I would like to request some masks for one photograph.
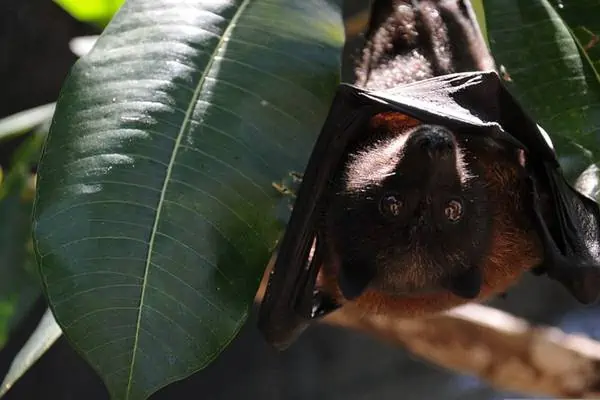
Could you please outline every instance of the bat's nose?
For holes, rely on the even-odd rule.
[[[423,152],[432,160],[439,160],[441,161],[450,159],[454,154],[456,146],[453,134],[447,129],[441,126],[429,125],[427,126],[423,126],[418,131],[414,133],[413,146]]]
[[[459,148],[454,134],[448,129],[442,126],[436,125],[422,125],[413,132],[405,144],[403,166],[405,170],[405,174],[410,174],[421,183],[416,183],[424,189],[434,187],[441,183],[445,185],[459,180],[456,161],[459,156]]]
[[[401,157],[396,168],[396,173],[411,181],[410,185],[415,185],[424,190],[428,190],[439,184],[446,185],[460,180],[459,173],[457,169],[457,160],[460,156],[460,149],[453,133],[445,127],[437,125],[421,125],[416,130],[412,131],[404,144]]]

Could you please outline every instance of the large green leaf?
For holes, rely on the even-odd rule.
[[[271,186],[293,171],[302,171],[327,112],[338,80],[343,28],[338,0],[128,0],[89,53],[78,61],[63,86],[39,172],[39,184],[34,214],[34,231],[40,269],[55,317],[69,340],[100,374],[114,399],[142,399],[168,383],[183,378],[207,365],[230,342],[243,323],[265,266],[284,224],[276,217],[288,200]]]
[[[505,69],[511,81],[507,83],[512,91],[552,137],[561,163],[568,177],[574,180],[591,164],[600,160],[600,84],[599,77],[586,53],[582,51],[582,47],[571,33],[583,24],[589,29],[598,29],[600,23],[598,17],[600,9],[598,0],[580,0],[557,3],[546,0],[486,0],[484,4],[491,48],[496,59]],[[596,58],[599,50],[593,50]]]

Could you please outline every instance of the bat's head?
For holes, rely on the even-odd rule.
[[[338,284],[344,297],[351,299],[360,295],[367,287],[394,295],[419,295],[441,291],[449,291],[465,299],[475,298],[479,295],[484,279],[483,265],[490,256],[491,247],[497,239],[498,223],[504,223],[505,236],[513,233],[516,241],[523,238],[516,234],[526,229],[527,221],[517,221],[522,206],[519,194],[524,182],[522,152],[489,138],[462,132],[455,132],[443,126],[422,124],[399,113],[387,113],[375,116],[371,121],[370,139],[352,149],[339,176],[338,185],[330,200],[327,213],[327,230],[338,267]]]

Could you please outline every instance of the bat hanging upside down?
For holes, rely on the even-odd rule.
[[[378,113],[371,120],[368,144],[363,142],[350,152],[341,170],[334,179],[323,223],[323,239],[327,246],[322,270],[324,287],[340,301],[355,300],[357,306],[373,312],[397,313],[404,317],[439,311],[476,298],[486,298],[495,293],[503,292],[524,271],[540,263],[542,258],[541,246],[530,221],[522,193],[527,190],[522,152],[490,138],[450,130],[440,125],[425,124],[398,113]]]
[[[597,203],[573,189],[564,179],[548,137],[523,110],[500,81],[468,3],[462,0],[412,1],[375,0],[362,57],[358,65],[356,85],[341,85],[307,166],[299,193],[260,309],[259,325],[269,341],[280,349],[289,345],[311,320],[341,307],[351,307],[360,313],[378,313],[405,318],[439,312],[469,301],[481,301],[505,291],[527,270],[546,275],[562,284],[582,303],[593,303],[600,293],[600,213]]]

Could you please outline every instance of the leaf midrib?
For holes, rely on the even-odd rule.
[[[230,36],[237,22],[247,7],[251,0],[243,0],[238,9],[233,16],[229,24],[226,28],[210,56],[209,61],[199,81],[192,97],[176,139],[173,152],[169,162],[163,183],[148,247],[140,300],[136,325],[131,363],[125,396],[126,400],[130,398],[133,373],[135,365],[141,323],[142,309],[144,304],[145,292],[147,285],[148,273],[151,263],[153,251],[154,241],[157,232],[166,193],[179,147],[183,136],[189,127],[190,122],[197,103],[209,73],[213,70],[213,66],[217,60],[217,55]]]

